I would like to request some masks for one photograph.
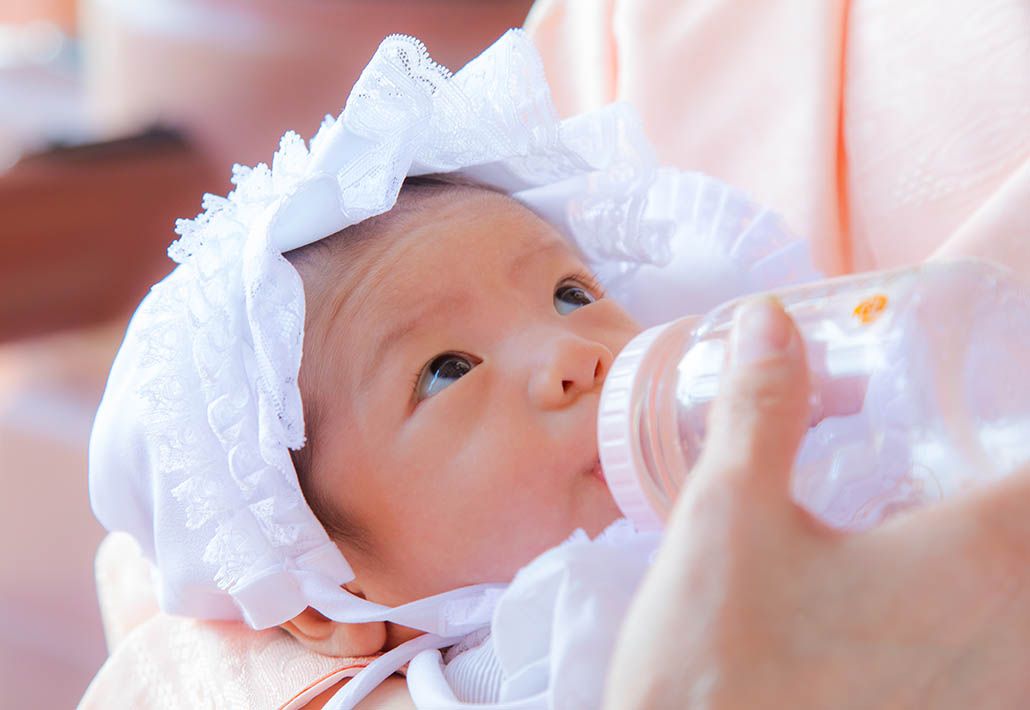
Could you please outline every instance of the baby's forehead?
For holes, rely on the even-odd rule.
[[[442,197],[424,205],[422,209],[408,212],[391,227],[392,234],[385,235],[375,257],[377,263],[373,268],[378,279],[404,278],[431,282],[439,288],[453,287],[461,283],[496,278],[498,270],[521,271],[542,257],[578,259],[577,252],[555,228],[511,197],[484,190],[478,190]]]
[[[402,318],[428,300],[438,301],[447,308],[486,291],[506,291],[527,287],[533,274],[555,268],[556,264],[582,265],[575,249],[555,228],[512,198],[487,191],[467,191],[462,194],[444,195],[415,209],[407,208],[366,237],[366,248],[351,262],[347,276],[334,284],[336,305],[331,320],[355,323],[373,321],[377,327],[384,321]]]

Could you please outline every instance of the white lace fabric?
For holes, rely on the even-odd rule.
[[[420,41],[404,36],[387,37],[357,81],[339,118],[327,117],[309,145],[293,132],[285,134],[270,166],[235,167],[228,197],[204,196],[202,215],[176,224],[180,237],[168,251],[179,266],[150,292],[134,315],[114,364],[90,443],[90,492],[95,514],[108,529],[129,531],[156,565],[159,601],[166,611],[200,618],[243,619],[257,629],[283,623],[309,605],[340,621],[392,620],[447,637],[487,625],[498,589],[476,586],[392,610],[351,596],[339,586],[353,579],[352,570],[303,499],[288,452],[305,444],[299,379],[305,308],[302,280],[282,254],[392,208],[403,180],[409,175],[454,172],[512,194],[573,241],[616,296],[623,295],[634,314],[650,323],[674,297],[679,308],[702,310],[712,305],[698,289],[682,291],[691,274],[700,274],[732,295],[814,276],[805,248],[772,217],[734,190],[703,176],[660,167],[631,107],[619,104],[562,121],[557,119],[537,52],[522,31],[512,30],[455,75],[433,62]],[[671,283],[665,297],[649,295],[657,274]]]

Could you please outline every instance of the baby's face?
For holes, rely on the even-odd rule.
[[[518,568],[580,527],[595,535],[620,515],[599,471],[595,423],[600,391],[614,356],[640,329],[622,308],[599,293],[577,255],[550,226],[511,200],[490,193],[478,192],[435,202],[386,236],[332,297],[343,297],[338,311],[305,339],[319,338],[312,354],[337,352],[322,395],[332,404],[320,422],[318,484],[328,504],[366,532],[367,547],[340,543],[357,576],[357,587],[370,600],[393,605],[473,583],[509,581]]]

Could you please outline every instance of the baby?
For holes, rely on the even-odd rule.
[[[615,354],[641,329],[603,290],[572,246],[549,225],[520,204],[496,191],[426,179],[408,180],[393,210],[286,255],[302,276],[308,307],[300,382],[308,441],[293,457],[305,499],[342,548],[357,577],[352,590],[391,607],[473,583],[509,581],[521,566],[580,527],[593,537],[620,516],[599,470],[595,427],[600,389]]]
[[[713,300],[810,276],[806,254],[781,238],[770,218],[710,179],[658,168],[634,120],[620,107],[559,123],[553,115],[537,56],[523,35],[511,32],[454,78],[432,63],[421,46],[406,38],[388,38],[359,81],[339,121],[329,121],[307,147],[288,135],[271,168],[237,171],[237,191],[226,200],[208,198],[206,215],[179,226],[183,239],[169,251],[181,264],[140,306],[116,360],[90,444],[91,497],[98,516],[108,528],[132,531],[156,566],[160,601],[171,612],[208,618],[242,618],[256,628],[280,625],[315,652],[342,655],[387,651],[333,701],[348,706],[411,658],[411,688],[420,706],[523,700],[537,696],[560,679],[526,663],[538,645],[519,626],[545,634],[548,622],[529,619],[554,601],[554,571],[580,583],[585,609],[608,610],[572,623],[580,648],[596,645],[601,673],[605,650],[655,541],[628,532],[600,471],[596,435],[597,400],[613,359],[642,327],[600,284],[606,281],[647,321],[710,306],[682,295],[690,273],[705,272]],[[451,647],[444,689],[431,649]],[[595,682],[585,697],[599,698],[601,683]]]
[[[531,560],[580,529],[593,538],[621,516],[599,470],[595,421],[601,388],[614,357],[641,329],[629,314],[605,293],[573,247],[548,224],[505,194],[451,181],[420,177],[406,182],[393,210],[286,255],[304,279],[308,307],[301,384],[308,443],[292,456],[305,498],[340,547],[357,576],[348,590],[393,607],[479,582],[507,583]],[[284,625],[294,636],[318,649],[362,651],[348,628],[310,615]],[[385,645],[391,647],[421,632],[390,624]]]

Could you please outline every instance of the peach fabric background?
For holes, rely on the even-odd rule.
[[[1030,4],[1023,0],[818,0],[766,0],[750,3],[721,0],[537,0],[526,24],[542,52],[560,112],[565,116],[620,98],[636,105],[663,160],[685,168],[703,171],[746,189],[755,199],[784,213],[795,232],[811,238],[818,265],[832,274],[918,262],[935,252],[989,255],[1030,272]]]

